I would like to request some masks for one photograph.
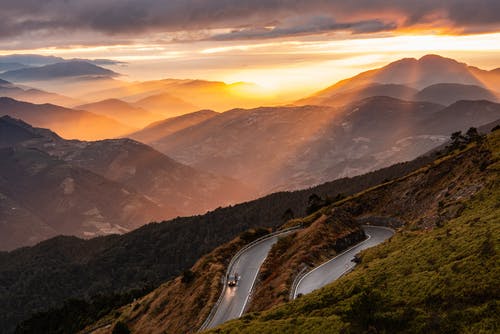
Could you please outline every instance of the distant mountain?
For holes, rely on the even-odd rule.
[[[69,97],[54,93],[47,92],[45,91],[24,86],[18,86],[14,84],[4,80],[0,80],[0,96],[4,97],[8,97],[32,103],[50,103],[65,106],[72,106],[80,102],[75,99]]]
[[[237,83],[227,84],[223,82],[199,80],[164,79],[162,80],[129,83],[125,83],[108,89],[96,89],[81,96],[82,99],[92,101],[113,98],[118,98],[127,102],[136,102],[149,97],[166,94],[167,98],[171,97],[175,98],[170,105],[166,101],[164,105],[160,98],[159,108],[165,112],[165,108],[172,115],[198,110],[202,108],[210,109],[221,112],[236,107],[249,108],[264,105],[276,104],[279,99],[264,90],[255,84],[247,83]],[[181,99],[184,103],[188,103],[191,107],[181,104],[178,111],[174,107],[177,103],[175,99]],[[142,107],[149,110],[147,106],[139,105]]]
[[[160,121],[154,122],[143,129],[127,136],[141,142],[150,144],[157,141],[161,141],[161,139],[167,137],[176,132],[200,123],[219,114],[210,110],[203,110],[194,112]]]
[[[7,115],[21,119],[36,126],[52,129],[65,138],[71,139],[75,138],[88,140],[117,137],[132,132],[134,129],[107,117],[94,114],[86,111],[70,109],[50,104],[34,104],[15,100],[10,98],[0,97],[0,116]]]
[[[77,235],[83,237],[126,232],[162,216],[162,211],[159,206],[149,199],[131,189],[84,169],[69,164],[53,157],[39,150],[20,147],[8,147],[0,149],[0,196],[10,201],[10,207],[3,205],[0,214],[2,222],[0,226],[0,250],[10,250],[17,247],[31,245],[53,236],[61,234]]]
[[[440,84],[436,84],[425,88],[416,94],[412,99],[413,100],[433,102],[445,105],[449,105],[458,101],[459,100],[488,100],[494,102],[498,100],[497,96],[490,91],[482,87],[474,85],[467,85],[447,83]]]
[[[64,59],[60,57],[52,56],[46,56],[34,54],[12,54],[10,55],[4,55],[0,56],[0,63],[17,63],[22,64],[26,66],[42,66],[56,63],[64,61]]]
[[[418,93],[418,90],[407,86],[395,84],[378,84],[376,83],[343,91],[339,93],[331,94],[329,92],[321,93],[298,101],[294,104],[301,105],[318,105],[341,106],[370,97],[379,96],[385,96],[405,100],[413,100],[414,96]]]
[[[426,132],[437,133],[449,133],[460,130],[465,131],[470,127],[479,127],[500,119],[500,104],[484,100],[482,101],[459,101],[441,110],[434,115],[423,124],[421,126]]]
[[[233,180],[197,170],[179,163],[143,144],[129,139],[106,140],[93,142],[85,142],[74,140],[69,141],[46,129],[34,128],[24,122],[5,116],[0,119],[0,148],[12,149],[16,152],[29,152],[15,155],[12,161],[22,165],[21,170],[37,170],[45,165],[64,166],[65,170],[82,170],[100,180],[84,189],[89,197],[94,192],[100,194],[99,181],[104,186],[112,184],[125,194],[131,194],[146,199],[152,205],[147,210],[142,206],[120,202],[121,207],[127,214],[134,215],[125,228],[131,224],[136,227],[155,219],[202,213],[219,206],[232,204],[251,198],[253,194],[251,190],[240,183]],[[13,191],[21,182],[18,177],[27,182],[26,187],[36,187],[40,192],[49,191],[54,187],[61,184],[57,178],[62,175],[55,175],[60,169],[49,170],[55,180],[53,185],[45,186],[40,189],[36,177],[29,179],[25,175],[5,174],[0,173],[0,179],[4,178],[7,185]],[[76,227],[72,233],[70,225],[67,230],[55,229],[55,232],[88,237],[89,233],[105,234],[107,230],[92,232],[92,229],[83,231]],[[113,214],[106,216],[106,220],[118,221],[127,217],[124,213],[113,210]],[[8,197],[22,204],[28,194],[21,191],[14,197]],[[28,207],[34,216],[39,216],[40,207]],[[56,213],[52,218],[54,225],[62,219]],[[70,180],[68,188],[76,185],[79,190],[80,184]],[[43,220],[52,219],[48,210]],[[28,244],[26,239],[23,244],[17,239],[17,246]],[[45,174],[36,174],[39,180],[43,179]],[[110,205],[114,205],[114,197],[109,197]],[[5,220],[5,226],[10,225],[13,220]],[[44,198],[51,198],[48,192]],[[71,204],[72,209],[77,204]],[[118,233],[122,230],[112,230]],[[35,240],[39,241],[44,235]],[[132,221],[134,216],[138,220]]]
[[[14,70],[22,69],[31,67],[20,63],[10,62],[0,62],[0,73],[3,72]]]
[[[481,105],[469,104],[469,111],[451,123],[432,121],[445,106],[433,103],[404,101],[387,97],[372,97],[338,108],[319,106],[258,108],[249,110],[237,109],[222,113],[203,122],[152,142],[152,146],[179,161],[201,169],[232,177],[254,186],[263,193],[274,190],[303,188],[341,177],[357,175],[398,162],[409,160],[445,142],[453,131],[466,127],[485,124],[500,118],[499,104],[490,104],[491,111],[484,113]],[[461,104],[455,104],[445,109],[449,118]]]
[[[403,85],[420,90],[426,87],[437,84],[448,83],[479,86],[495,92],[499,86],[500,80],[500,71],[495,70],[489,71],[479,69],[449,58],[445,58],[437,55],[427,55],[419,59],[411,58],[405,58],[391,63],[381,68],[367,71],[350,78],[341,81],[305,99],[299,100],[296,104],[317,104],[316,102],[326,101],[330,99],[333,103],[335,96],[341,93],[345,93],[351,90],[358,90],[363,88],[363,87],[382,84]],[[394,96],[388,88],[376,95],[393,96],[391,97],[402,98],[402,96]]]
[[[163,117],[161,115],[152,113],[142,108],[134,106],[118,99],[109,99],[93,103],[81,105],[76,107],[78,109],[84,110],[112,118],[131,127],[143,127]]]
[[[161,115],[172,117],[191,112],[200,109],[200,108],[181,99],[166,93],[154,95],[141,99],[133,104],[134,105],[145,109]]]
[[[40,81],[74,77],[101,77],[110,78],[118,76],[118,73],[112,71],[85,61],[77,61],[66,61],[37,67],[33,67],[9,71],[5,72],[1,74],[2,78],[15,82],[36,81]]]

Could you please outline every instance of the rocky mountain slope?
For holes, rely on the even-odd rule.
[[[237,109],[222,113],[206,121],[148,143],[160,151],[183,163],[241,180],[253,186],[263,193],[278,189],[293,189],[307,187],[340,177],[357,175],[398,162],[410,160],[443,143],[453,131],[488,123],[500,118],[500,105],[485,101],[456,103],[446,108],[440,105],[426,102],[410,102],[387,97],[372,97],[338,108],[322,106],[276,107],[249,109]]]
[[[5,164],[1,174],[5,192],[9,197],[22,204],[34,196],[28,192],[29,187],[37,190],[37,196],[53,200],[49,195],[54,191],[54,196],[62,196],[60,200],[62,206],[57,210],[43,201],[38,206],[28,205],[29,211],[35,216],[40,216],[43,210],[43,220],[55,225],[66,221],[67,228],[54,228],[48,233],[11,239],[6,249],[32,244],[57,234],[66,234],[90,237],[94,235],[124,232],[142,225],[150,221],[204,212],[215,207],[241,201],[251,196],[251,190],[235,181],[197,170],[181,164],[145,145],[129,139],[108,140],[93,142],[67,141],[47,129],[34,128],[24,122],[3,116],[0,120],[0,147],[5,148]],[[92,196],[92,192],[96,193],[95,199],[101,206],[92,207],[79,191],[84,191],[85,196]],[[115,226],[121,218],[123,222],[123,228],[104,227],[95,229],[96,225],[107,223]],[[69,224],[72,215],[86,218],[86,223]],[[112,196],[107,191],[113,185],[122,194]],[[16,228],[10,218],[3,221],[6,228]],[[102,214],[103,208],[108,201],[111,212],[107,215]],[[53,177],[53,184],[42,182],[45,176]],[[84,180],[75,179],[72,175],[86,175]],[[150,206],[136,204],[138,197]],[[86,224],[92,227],[87,230],[80,226]],[[37,224],[27,220],[23,225]],[[59,217],[58,212],[63,212],[66,218]],[[27,191],[14,191],[18,187]],[[54,216],[50,216],[51,210],[55,210]],[[125,202],[128,195],[131,203]],[[18,167],[20,175],[15,174]],[[1,234],[8,238],[10,234]],[[46,172],[39,173],[39,169]]]
[[[127,187],[84,169],[71,165],[38,150],[18,147],[0,148],[0,195],[12,203],[9,207],[4,205],[1,211],[0,240],[1,250],[10,250],[17,247],[31,245],[60,234],[90,237],[98,235],[127,232],[149,221],[159,219],[162,215],[162,208],[143,195]]]

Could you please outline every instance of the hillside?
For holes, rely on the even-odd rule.
[[[0,228],[0,250],[10,250],[21,246],[32,245],[56,235],[75,235],[83,237],[126,232],[138,227],[147,222],[161,218],[162,209],[149,199],[131,189],[84,169],[73,166],[37,150],[17,147],[0,148],[0,196],[11,203],[10,207],[3,206],[0,214],[2,221]]]
[[[125,124],[132,128],[143,127],[162,118],[162,116],[138,107],[133,106],[123,101],[116,99],[108,99],[97,102],[81,105],[75,108],[82,110],[85,110],[97,114],[109,117],[114,119],[117,121]]]
[[[199,107],[187,102],[184,100],[168,93],[163,93],[159,94],[146,97],[135,102],[134,105],[161,115],[168,117],[173,117],[181,115],[186,113],[190,113],[200,109]]]
[[[223,325],[211,332],[248,333],[321,332],[336,333],[341,329],[356,333],[366,331],[371,327],[388,332],[402,331],[419,332],[424,329],[433,332],[443,332],[452,324],[455,332],[462,326],[479,326],[492,332],[495,321],[494,303],[495,277],[500,268],[495,264],[494,237],[498,222],[496,199],[499,195],[498,178],[500,155],[500,132],[496,131],[485,142],[478,138],[468,146],[441,155],[439,159],[407,175],[327,205],[309,216],[289,221],[286,225],[303,224],[304,229],[283,238],[274,245],[260,272],[256,291],[251,295],[251,309],[260,311]],[[229,259],[222,256],[235,246],[236,239],[199,260],[190,271],[158,288],[146,296],[118,310],[94,325],[100,328],[92,333],[110,333],[118,320],[134,332],[194,332],[208,312],[207,304],[215,301],[213,289]],[[360,266],[351,274],[322,290],[302,297],[297,301],[272,308],[287,301],[292,281],[303,267],[313,268],[363,237],[355,233],[360,224],[373,223],[398,228],[396,237],[378,247],[363,253]],[[465,312],[469,306],[478,314],[468,320],[451,323],[447,316],[456,317],[453,312]],[[448,312],[442,303],[463,302]],[[476,274],[465,266],[471,262],[479,270]],[[412,305],[412,298],[421,302]],[[449,288],[445,288],[443,282],[448,282]]]
[[[71,109],[49,104],[34,104],[15,100],[10,98],[0,97],[0,116],[8,115],[14,118],[21,119],[35,126],[52,129],[64,138],[71,139],[92,140],[117,137],[133,131],[134,129],[107,117],[98,115],[87,111]]]
[[[158,224],[150,224],[127,234],[86,240],[71,238],[59,238],[48,240],[36,246],[17,250],[9,253],[0,253],[0,280],[6,284],[0,299],[7,301],[2,306],[0,327],[13,329],[19,321],[26,319],[36,312],[59,306],[69,297],[84,298],[101,293],[117,293],[135,288],[154,287],[176,276],[193,265],[200,257],[236,237],[247,229],[262,227],[278,227],[291,216],[283,214],[292,208],[291,217],[299,217],[305,215],[309,197],[315,193],[323,197],[328,196],[332,198],[342,194],[349,195],[391,179],[402,176],[428,163],[432,158],[426,157],[408,163],[400,164],[378,171],[353,178],[346,178],[327,183],[317,187],[301,191],[276,193],[260,199],[216,210],[203,215],[176,219]],[[69,252],[73,257],[54,258],[52,253]],[[49,273],[45,269],[48,262],[55,270]],[[50,285],[43,288],[37,282],[50,282]],[[26,282],[34,282],[27,289]],[[117,268],[110,272],[106,268]],[[96,247],[94,243],[99,243],[100,247]]]
[[[497,331],[499,294],[497,281],[500,273],[498,258],[499,209],[497,200],[500,195],[499,173],[500,145],[500,134],[497,130],[487,141],[437,161],[429,167],[401,179],[365,192],[327,208],[320,211],[327,215],[344,209],[363,222],[376,221],[388,223],[390,217],[399,229],[390,241],[362,253],[359,266],[351,273],[324,288],[293,301],[263,312],[248,314],[239,320],[231,321],[210,333],[272,333],[281,332],[336,333],[340,332],[361,333],[371,332],[428,333],[456,332],[493,333]],[[272,269],[279,275],[280,267],[276,262]]]
[[[109,221],[115,223],[121,219],[127,224],[131,224],[130,219],[135,220],[131,226],[138,227],[153,220],[172,218],[181,215],[199,214],[223,205],[227,205],[247,199],[252,195],[252,190],[233,180],[197,170],[179,163],[143,144],[129,139],[106,140],[93,142],[67,141],[47,129],[34,128],[24,122],[5,116],[0,118],[0,146],[16,151],[38,152],[38,159],[27,160],[31,155],[21,155],[17,158],[27,158],[17,163],[24,164],[20,170],[38,169],[50,163],[64,165],[66,169],[54,169],[49,171],[53,178],[64,178],[68,171],[83,171],[100,179],[100,183],[91,183],[70,179],[69,184],[76,191],[85,189],[85,196],[91,196],[92,192],[100,194],[100,186],[106,192],[105,184],[114,184],[123,194],[106,199],[111,209],[119,204],[123,209],[113,211],[109,216],[101,217],[103,208],[88,208],[89,212],[83,216],[90,227]],[[55,184],[41,187],[43,175],[38,175],[20,180],[13,175],[8,175],[5,169],[0,175],[6,187],[10,188],[17,202],[25,204],[30,197],[29,188],[34,188],[43,199],[50,198],[54,187],[67,181],[54,180]],[[75,218],[75,224],[68,224],[66,229],[58,228],[51,230],[51,234],[44,233],[39,235],[35,232],[29,235],[12,238],[7,249],[34,244],[57,234],[75,235],[88,237],[97,235],[122,232],[130,230],[130,226],[126,226],[122,229],[107,228],[103,226],[101,230],[92,228],[82,231],[78,224],[79,218]],[[43,218],[54,226],[70,219],[70,213],[77,215],[79,204],[84,206],[84,199],[78,196],[73,199],[63,196],[54,215],[50,216],[50,211],[43,214]],[[119,202],[119,198],[128,194],[135,194],[150,203],[150,207],[134,206],[133,202]],[[4,221],[3,228],[15,227],[13,216],[22,215],[12,211]],[[36,216],[41,216],[43,206],[30,206],[30,212]],[[20,187],[23,181],[27,191],[15,191],[16,187]],[[26,219],[23,225],[38,224],[31,219]],[[104,199],[96,194],[95,199],[100,204]],[[66,211],[67,217],[60,217],[58,211]]]
[[[486,102],[468,103],[457,103],[448,107],[426,102],[412,102],[379,96],[358,101],[339,108],[325,106],[277,107],[264,107],[253,109],[236,109],[225,112],[166,137],[148,143],[160,151],[183,163],[243,181],[257,189],[263,194],[278,190],[298,189],[312,186],[340,177],[358,175],[399,162],[410,160],[442,144],[453,131],[489,123],[500,118],[500,105]]]
[[[21,87],[7,81],[0,79],[0,96],[7,97],[32,103],[49,103],[69,107],[77,104],[79,101],[75,99],[62,95],[28,87],[24,86]]]
[[[216,112],[209,110],[202,110],[155,122],[149,125],[143,129],[127,136],[141,142],[150,144],[156,142],[158,142],[176,132],[200,123],[217,115]]]
[[[487,100],[493,102],[497,102],[498,100],[497,96],[490,91],[482,87],[473,85],[448,84],[444,83],[429,86],[418,92],[411,100],[427,101],[445,105],[449,105],[456,102],[458,97],[462,100]]]

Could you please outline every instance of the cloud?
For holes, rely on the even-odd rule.
[[[157,34],[174,35],[180,32],[188,32],[187,36],[196,35],[197,30],[203,32],[225,29],[227,33],[214,32],[209,39],[223,40],[273,38],[322,33],[343,30],[355,33],[370,33],[426,25],[451,28],[459,32],[482,31],[498,31],[500,27],[500,1],[496,0],[418,0],[402,0],[398,1],[370,0],[232,0],[60,0],[41,1],[36,0],[2,0],[2,9],[0,13],[0,37],[3,41],[23,39],[26,43],[42,40],[66,39],[69,43],[77,32],[88,34],[87,42],[92,43],[90,35],[101,36],[139,37],[153,33]]]
[[[236,29],[228,33],[218,34],[208,39],[221,41],[226,40],[259,39],[263,39],[294,36],[323,33],[337,31],[350,31],[353,33],[369,33],[392,30],[397,26],[394,22],[386,23],[379,20],[372,20],[353,22],[337,23],[333,18],[324,16],[309,17],[305,20],[299,19],[288,20],[278,26],[264,27],[255,27]]]

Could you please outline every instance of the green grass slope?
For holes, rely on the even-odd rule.
[[[324,288],[293,301],[260,313],[252,313],[213,330],[212,333],[464,333],[498,333],[500,321],[500,271],[499,258],[500,218],[500,131],[495,131],[482,146],[490,152],[487,162],[480,162],[482,171],[477,182],[486,185],[471,198],[463,201],[464,209],[453,218],[442,221],[432,227],[420,227],[414,224],[409,224],[399,230],[390,241],[361,253],[362,262],[354,271]]]

